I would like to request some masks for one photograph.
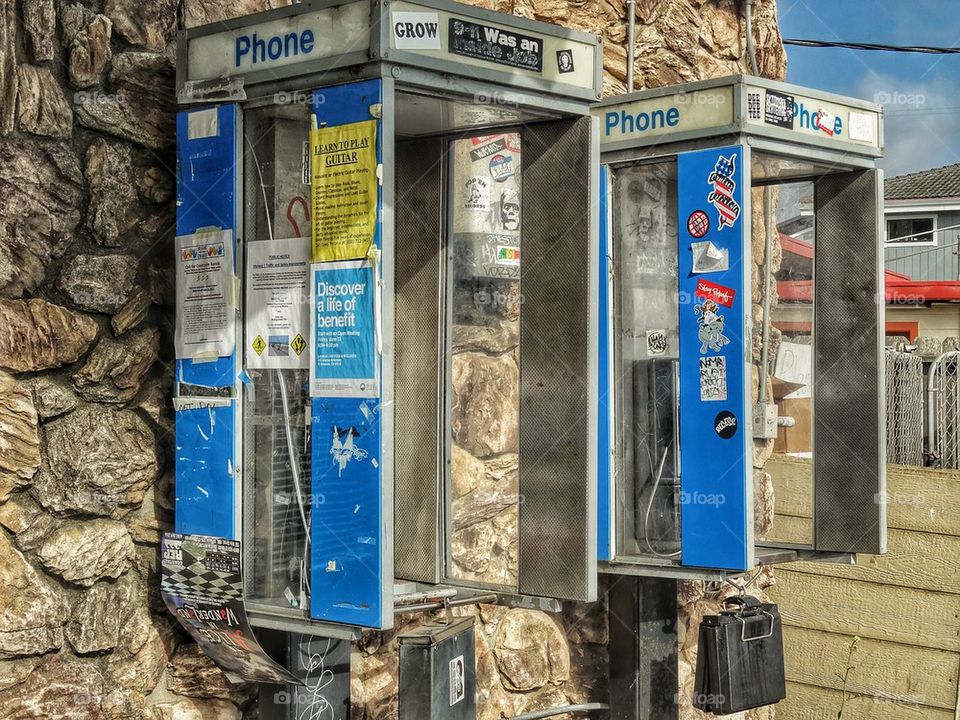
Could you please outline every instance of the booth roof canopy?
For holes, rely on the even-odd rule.
[[[960,163],[937,168],[893,177],[886,179],[884,186],[885,200],[901,200],[947,198],[960,197]]]

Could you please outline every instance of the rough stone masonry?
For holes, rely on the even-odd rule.
[[[174,31],[269,8],[276,0],[0,0],[0,717],[15,719],[229,720],[257,717],[252,687],[232,687],[166,615],[157,593],[158,540],[172,522],[172,421],[171,417],[174,179]],[[477,652],[480,717],[484,720],[564,703],[605,698],[607,637],[617,630],[601,605],[567,605],[560,616],[486,606],[462,610],[478,615]],[[746,71],[744,32],[735,0],[638,0],[635,68],[639,88]],[[457,498],[467,522],[458,537],[477,572],[510,573],[510,547],[496,547],[498,528],[516,508],[496,487],[515,471],[508,427],[492,429],[465,413],[460,422],[455,462],[476,473]],[[496,10],[596,32],[604,38],[604,92],[622,93],[627,69],[625,0],[501,0],[480,3]],[[354,719],[388,720],[396,715],[397,665],[396,632],[366,634],[353,651]],[[480,377],[516,371],[512,338],[489,336],[458,348],[459,392],[479,416],[502,401]],[[754,31],[762,74],[782,79],[786,67],[773,0],[759,1]],[[695,635],[682,632],[717,605],[693,582],[682,587],[680,680],[689,686]],[[767,478],[758,470],[760,528],[772,515]],[[761,469],[769,448],[758,447],[755,463]],[[423,618],[401,617],[398,631]],[[685,698],[684,717],[697,717]],[[766,710],[747,717],[772,717]]]

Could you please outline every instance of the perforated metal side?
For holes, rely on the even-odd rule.
[[[438,363],[441,338],[440,299],[442,208],[442,141],[437,137],[398,143],[396,147],[395,268],[395,503],[395,573],[398,578],[435,583],[440,581],[438,550],[440,482],[439,463],[443,446],[439,425],[441,390],[444,375]]]
[[[880,194],[882,180],[879,171],[860,171],[823,177],[814,185],[817,220],[814,293],[815,330],[814,389],[814,460],[815,548],[824,551],[885,553],[886,535],[884,388],[882,289],[880,285]]]
[[[521,393],[519,473],[520,493],[519,589],[522,593],[580,600],[596,598],[596,538],[595,477],[590,477],[590,432],[597,419],[591,405],[591,306],[596,302],[590,295],[592,203],[591,133],[589,119],[542,123],[526,128],[523,135],[523,178],[520,370]]]

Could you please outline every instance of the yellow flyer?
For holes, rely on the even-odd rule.
[[[311,130],[312,262],[322,262],[366,258],[374,237],[376,220],[378,180],[376,174],[376,119],[335,127]]]

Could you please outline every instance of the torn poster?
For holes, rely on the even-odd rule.
[[[271,659],[259,644],[246,617],[242,594],[242,586],[240,542],[212,536],[165,533],[161,545],[161,594],[167,607],[208,656],[218,665],[231,682],[255,682],[303,684],[297,677]]]

